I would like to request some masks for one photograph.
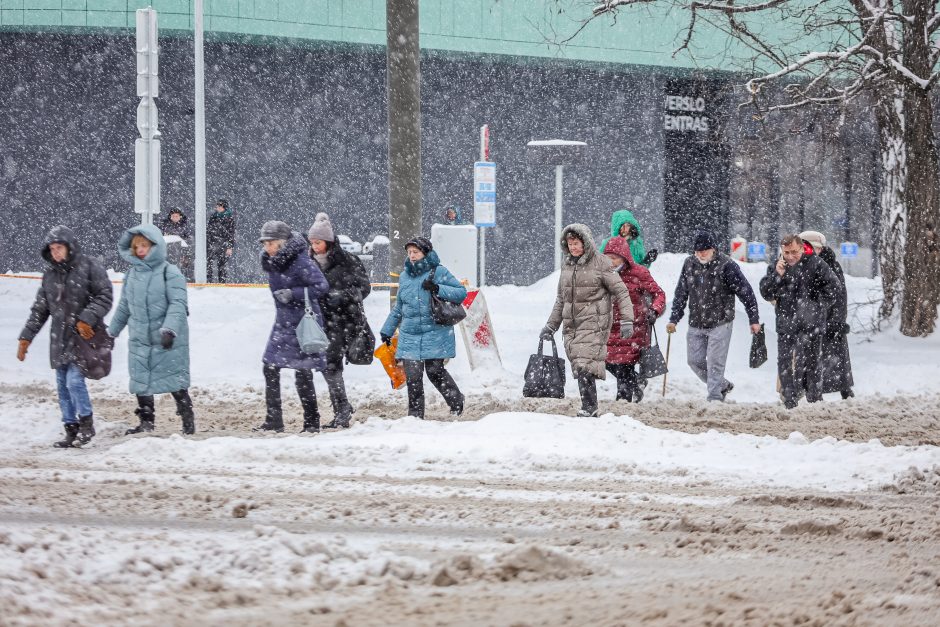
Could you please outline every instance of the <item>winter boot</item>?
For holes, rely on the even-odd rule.
[[[461,394],[458,400],[454,404],[450,406],[450,415],[455,418],[461,416],[464,410],[464,405],[465,397]]]
[[[644,388],[638,384],[634,387],[632,395],[632,402],[636,403],[640,403],[644,396]]]
[[[729,382],[721,391],[721,401],[725,401],[727,396],[734,388],[734,383]]]
[[[73,443],[76,439],[80,428],[78,423],[64,423],[65,435],[64,439],[56,442],[52,445],[57,448],[68,448],[73,446]]]
[[[329,426],[333,428],[349,428],[350,424],[351,416],[354,411],[350,404],[346,403],[345,406],[341,407],[338,409],[334,409],[334,420]]]
[[[76,446],[82,446],[88,444],[96,434],[93,422],[93,415],[89,414],[88,416],[79,416],[79,431],[74,444]]]
[[[854,391],[850,388],[847,389],[840,392],[841,397],[844,401],[855,396]]]
[[[153,432],[155,425],[155,413],[153,407],[145,405],[137,408],[134,413],[139,416],[140,421],[137,427],[125,430],[125,435],[130,435],[135,434]]]
[[[195,433],[194,413],[192,401],[187,390],[182,390],[173,395],[175,402],[176,400],[177,409],[176,413],[181,417],[182,427],[182,433],[186,435],[191,435]]]
[[[583,408],[577,412],[577,417],[598,417],[599,413],[598,409]]]

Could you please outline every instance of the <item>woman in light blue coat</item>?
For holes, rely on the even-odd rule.
[[[395,358],[402,362],[407,381],[409,415],[424,419],[425,403],[423,385],[423,375],[426,370],[429,379],[444,398],[454,416],[459,416],[464,410],[464,397],[451,376],[444,367],[444,360],[456,357],[454,327],[437,325],[431,316],[430,303],[432,293],[444,300],[459,303],[466,299],[467,291],[454,276],[442,265],[430,241],[424,237],[417,237],[405,244],[409,259],[400,276],[397,300],[380,333],[381,340],[389,345],[395,330],[400,330]]]
[[[154,394],[171,393],[177,405],[177,414],[181,416],[183,434],[195,433],[193,405],[187,390],[190,384],[186,280],[179,269],[166,261],[166,244],[158,228],[152,225],[140,225],[128,229],[119,240],[119,253],[131,266],[126,274],[119,304],[109,326],[109,333],[116,338],[127,325],[129,329],[129,349],[128,362],[131,392],[137,396],[140,423],[137,427],[127,430],[127,434],[147,432],[154,430],[155,411]]]

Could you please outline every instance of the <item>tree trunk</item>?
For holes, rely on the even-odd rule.
[[[904,255],[904,294],[901,311],[901,333],[913,337],[923,337],[933,332],[940,302],[940,240],[937,235],[940,224],[940,165],[933,133],[933,108],[928,91],[908,88],[905,92],[905,131],[908,171],[906,194],[908,216],[906,245]]]
[[[875,107],[875,115],[878,129],[882,169],[881,198],[881,239],[878,249],[880,270],[884,296],[878,317],[884,322],[893,316],[903,293],[903,263],[907,218],[907,209],[905,201],[905,186],[907,179],[906,151],[904,134],[903,91],[894,85],[888,84],[878,91],[878,100]]]

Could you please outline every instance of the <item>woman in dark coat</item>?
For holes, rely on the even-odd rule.
[[[325,330],[330,342],[326,355],[326,364],[322,373],[328,385],[334,416],[332,427],[348,428],[353,409],[347,398],[343,377],[344,360],[351,343],[365,330],[371,335],[363,308],[363,301],[371,290],[369,278],[363,265],[359,258],[343,250],[335,241],[334,233],[328,215],[321,212],[316,215],[315,221],[308,233],[311,256],[324,274],[329,284],[329,291],[320,298],[320,306],[325,322]],[[370,355],[374,344],[374,335],[367,345]]]
[[[263,358],[267,414],[266,421],[255,430],[282,432],[284,428],[280,389],[280,369],[285,368],[294,369],[297,389],[303,409],[304,423],[302,432],[315,433],[320,430],[319,415],[313,379],[313,370],[322,370],[326,362],[323,354],[307,354],[302,351],[295,331],[305,313],[305,303],[308,298],[320,326],[323,322],[318,299],[328,291],[329,286],[323,274],[307,253],[307,242],[301,234],[292,231],[286,223],[279,221],[269,221],[262,226],[260,241],[264,247],[261,257],[262,268],[269,274],[269,286],[275,301],[276,317]]]
[[[607,344],[606,369],[617,378],[617,400],[640,402],[643,396],[643,389],[639,382],[635,366],[640,360],[642,350],[650,345],[652,324],[664,311],[666,300],[665,294],[652,277],[648,269],[633,260],[630,241],[622,237],[612,237],[607,242],[604,254],[608,258],[628,289],[633,306],[634,333],[628,338],[621,337],[620,330],[621,317],[618,303],[614,304],[613,322]]]
[[[87,444],[95,434],[92,408],[83,373],[79,365],[81,361],[80,337],[87,341],[94,337],[96,328],[101,326],[112,304],[112,287],[105,268],[98,262],[84,255],[74,233],[64,225],[53,227],[46,238],[40,253],[49,266],[44,273],[28,319],[19,337],[17,359],[24,361],[31,342],[50,318],[50,365],[56,372],[59,402],[66,437],[54,445],[60,449]]]
[[[187,216],[179,209],[171,209],[160,228],[167,244],[167,259],[168,263],[176,265],[188,280],[192,281],[192,252],[194,244],[192,237],[192,229],[188,222]]]
[[[854,397],[852,388],[854,384],[847,335],[849,328],[847,321],[847,292],[843,270],[837,260],[834,251],[826,245],[826,237],[817,231],[806,231],[800,234],[801,238],[810,243],[820,259],[826,262],[837,278],[841,287],[837,294],[835,303],[828,313],[826,331],[822,339],[822,356],[821,360],[822,376],[822,393],[840,393],[843,399]]]

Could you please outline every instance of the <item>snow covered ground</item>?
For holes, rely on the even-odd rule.
[[[727,372],[736,387],[727,404],[705,404],[704,387],[685,366],[685,320],[673,338],[667,395],[655,378],[640,406],[614,401],[613,381],[600,385],[601,419],[574,419],[577,391],[569,376],[567,400],[522,400],[522,373],[555,297],[556,275],[530,286],[485,288],[504,368],[470,371],[461,344],[449,368],[469,401],[464,420],[450,421],[431,387],[429,421],[405,418],[405,390],[392,391],[379,364],[346,369],[357,421],[349,431],[261,437],[248,429],[263,419],[261,357],[274,312],[267,288],[199,288],[190,290],[193,388],[199,435],[183,439],[167,398],[158,407],[158,436],[124,438],[134,408],[127,387],[125,337],[118,340],[112,376],[90,384],[100,428],[93,446],[77,452],[49,449],[60,430],[52,371],[48,369],[48,332],[39,335],[25,363],[16,362],[13,350],[38,282],[0,277],[0,369],[0,604],[9,609],[0,624],[192,624],[200,607],[211,622],[246,624],[624,624],[677,624],[707,617],[706,605],[732,608],[711,618],[765,624],[798,616],[833,624],[863,607],[872,624],[935,624],[940,611],[940,574],[935,570],[940,532],[940,337],[914,341],[892,330],[872,336],[861,331],[870,322],[877,281],[848,277],[856,397],[785,412],[775,390],[773,311],[761,301],[771,359],[759,370],[746,367],[750,337],[740,304]],[[671,297],[683,258],[665,254],[653,266],[653,275]],[[376,292],[365,305],[376,330],[388,312],[387,292]],[[283,377],[290,425],[300,422],[291,377]],[[798,604],[772,594],[779,582],[808,603]],[[891,555],[897,559],[877,576],[863,566]],[[767,265],[750,263],[743,268],[755,288]],[[320,406],[329,421],[329,403],[319,376]],[[679,599],[669,585],[686,585]],[[632,607],[638,620],[623,618]]]

